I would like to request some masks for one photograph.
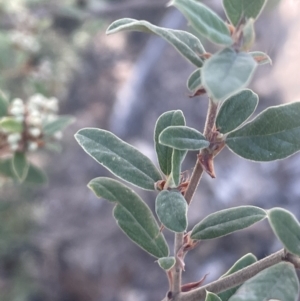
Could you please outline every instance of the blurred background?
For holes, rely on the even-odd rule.
[[[156,119],[166,110],[181,109],[187,118],[187,125],[202,130],[207,107],[207,99],[203,97],[190,98],[185,84],[188,76],[194,69],[174,49],[159,38],[140,33],[122,33],[111,36],[105,36],[106,27],[116,19],[126,17],[147,20],[160,26],[188,30],[188,24],[175,8],[166,9],[164,0],[0,0],[0,88],[11,97],[27,98],[35,92],[60,99],[61,113],[74,115],[77,121],[64,132],[61,152],[41,152],[32,156],[31,160],[47,171],[48,184],[40,188],[2,183],[0,189],[0,301],[140,301],[161,300],[168,289],[167,278],[152,257],[142,251],[123,234],[112,219],[112,205],[96,198],[85,186],[93,177],[110,175],[80,148],[73,136],[81,127],[97,127],[110,130],[123,139],[137,147],[156,162],[153,146],[153,130]],[[221,209],[244,204],[252,204],[266,209],[277,206],[290,210],[300,219],[300,155],[295,155],[283,161],[259,164],[241,159],[226,149],[215,160],[217,178],[213,180],[205,175],[189,211],[190,228],[208,214]],[[266,52],[273,59],[273,65],[260,65],[250,86],[261,97],[257,113],[271,105],[300,100],[300,2],[296,0],[270,0],[256,24],[257,40],[254,49]],[[239,258],[249,252],[261,258],[281,248],[265,221],[248,229],[217,240],[203,242],[187,256],[183,279],[184,283],[198,280],[208,273],[207,282],[219,277]],[[202,1],[214,9],[225,20],[220,0]],[[191,152],[184,163],[184,169],[191,173],[197,153]],[[138,191],[150,207],[154,208],[155,194]],[[208,52],[217,51],[213,45],[203,42]],[[172,246],[173,236],[166,232],[166,237]]]

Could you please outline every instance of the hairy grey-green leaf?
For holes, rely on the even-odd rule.
[[[259,65],[269,64],[272,65],[272,61],[270,57],[265,53],[260,51],[252,51],[254,52],[249,52],[249,53],[254,59],[257,63]]]
[[[154,139],[156,152],[160,168],[162,172],[166,175],[170,175],[172,171],[172,160],[173,148],[163,145],[159,143],[159,136],[162,131],[169,126],[176,125],[185,125],[185,119],[183,113],[179,110],[169,111],[162,114],[158,119],[155,126],[154,135]]]
[[[172,0],[170,4],[178,8],[187,19],[195,30],[211,41],[217,44],[221,45],[225,45],[230,46],[233,42],[229,30],[227,26],[219,16],[206,6],[201,3],[191,0]]]
[[[236,26],[243,16],[246,20],[250,18],[257,19],[259,15],[263,9],[266,2],[266,0],[223,0],[223,5],[227,16],[231,23]]]
[[[243,36],[241,48],[242,51],[249,51],[252,47],[255,41],[255,37],[256,37],[255,33],[254,24],[254,19],[252,18],[250,18],[246,23],[243,29]]]
[[[75,119],[71,116],[61,116],[63,115],[59,116],[54,120],[43,125],[43,134],[49,136],[50,136],[56,133],[56,132],[64,130],[67,126],[73,123]]]
[[[239,129],[228,134],[226,141],[227,146],[235,153],[244,158],[255,161],[271,161],[285,158],[300,150],[300,102],[296,102],[288,104],[270,107],[259,114],[256,118]]]
[[[0,128],[5,131],[7,132],[16,133],[21,133],[23,130],[23,123],[17,120],[13,117],[9,117],[7,116],[0,119]]]
[[[176,261],[175,257],[171,256],[169,257],[167,257],[159,258],[158,261],[159,266],[164,270],[168,271],[169,270],[175,265]]]
[[[251,206],[241,206],[239,207],[235,207],[219,211],[209,215],[196,225],[194,227],[191,234],[191,238],[197,240],[204,240],[211,239],[219,237],[224,236],[233,232],[244,229],[262,220],[266,217],[266,212],[262,209],[257,207]]]
[[[203,63],[203,61],[200,57],[201,54],[206,53],[201,43],[198,38],[191,34],[187,32],[180,30],[175,30],[156,26],[146,21],[141,21],[133,19],[128,18],[124,18],[116,21],[111,24],[108,28],[106,33],[111,34],[122,31],[137,31],[155,34],[161,37],[171,44],[175,49],[189,61],[196,66],[201,67]]]
[[[26,177],[28,172],[29,167],[29,163],[27,159],[26,154],[23,152],[15,152],[14,155],[12,162],[12,164],[13,170],[18,179],[22,182]]]
[[[206,296],[205,301],[222,301],[219,296],[211,292],[207,291],[206,292]]]
[[[181,172],[181,165],[187,153],[187,151],[177,150],[178,149],[173,149],[172,158],[172,175],[174,186],[176,187],[178,186],[180,182]]]
[[[32,164],[29,164],[27,175],[23,182],[24,184],[33,185],[41,185],[46,184],[48,180],[46,175],[44,171],[38,167]]]
[[[207,92],[214,102],[221,101],[240,90],[249,83],[256,68],[257,64],[250,54],[243,52],[237,52],[231,48],[225,48],[205,61],[201,73],[201,77],[202,83]]]
[[[248,253],[238,260],[221,278],[223,278],[240,270],[256,262],[258,260],[257,259],[253,254],[249,253]],[[218,294],[222,301],[228,301],[228,300],[237,290],[240,286],[240,285],[224,291]]]
[[[118,177],[132,184],[147,190],[155,190],[154,184],[161,179],[161,175],[149,158],[144,155],[135,148],[117,137],[110,132],[104,130],[92,128],[86,128],[78,131],[75,137],[78,142],[87,153],[98,162],[109,170]]]
[[[200,69],[196,69],[189,77],[187,81],[187,87],[190,91],[194,92],[201,87],[201,75],[200,70],[202,69],[198,68]]]
[[[216,126],[219,131],[224,134],[229,132],[237,128],[243,123],[252,115],[256,108],[258,103],[258,95],[249,89],[245,89],[232,96],[225,100],[220,109],[217,116],[216,121]]]
[[[294,254],[300,257],[300,225],[296,218],[293,214],[288,211],[281,208],[274,208],[267,211],[268,215],[269,222],[275,234],[282,243],[284,245],[285,249]]]
[[[172,231],[177,232],[184,232],[187,227],[187,205],[186,201],[180,192],[163,190],[158,195],[156,199],[155,209],[158,217],[161,223],[167,228]]]
[[[185,126],[170,126],[161,132],[159,138],[159,142],[164,145],[177,149],[182,150],[198,150],[209,146],[209,142],[205,138],[202,133],[192,128]]]
[[[230,301],[268,301],[272,300],[289,301],[297,301],[299,292],[299,283],[298,278],[293,265],[289,263],[285,262],[281,262],[262,271],[256,275],[245,282],[229,300]]]
[[[115,180],[109,178],[102,177],[91,180],[88,186],[96,195],[96,196],[117,204],[114,209],[113,213],[118,225],[128,237],[143,249],[152,255],[158,258],[168,256],[169,252],[168,246],[149,207],[143,201],[133,190]]]

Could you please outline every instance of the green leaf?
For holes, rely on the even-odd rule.
[[[162,114],[158,119],[155,126],[154,135],[154,139],[156,152],[160,168],[163,173],[168,176],[172,171],[172,157],[173,149],[159,143],[159,136],[162,131],[169,126],[176,125],[185,125],[185,119],[183,113],[179,109],[175,111],[169,111]]]
[[[255,52],[249,52],[249,53],[254,59],[257,63],[259,65],[269,64],[272,65],[272,61],[271,59],[266,53],[258,51],[253,51]]]
[[[99,163],[105,167],[118,177],[132,184],[147,190],[155,190],[154,185],[157,181],[161,180],[161,176],[159,172],[153,164],[150,159],[141,153],[135,148],[117,137],[113,134],[107,131],[93,128],[80,129],[76,134],[75,137],[78,142],[87,153]]]
[[[207,291],[206,292],[206,296],[205,301],[222,301],[219,297],[219,296],[211,292]]]
[[[0,117],[6,116],[8,112],[8,101],[5,96],[3,92],[0,89]]]
[[[191,238],[197,240],[204,240],[211,239],[219,237],[224,236],[231,233],[248,227],[262,220],[266,217],[266,212],[262,209],[257,207],[251,206],[241,206],[239,207],[235,207],[219,211],[215,213],[209,215],[194,227],[191,234]]]
[[[270,107],[262,112],[253,120],[241,128],[228,134],[226,141],[227,146],[235,153],[244,158],[256,161],[271,161],[285,158],[300,150],[300,102],[287,104],[278,106]]]
[[[164,145],[177,149],[182,150],[197,150],[208,147],[209,143],[201,133],[194,129],[186,126],[170,126],[161,132],[159,138],[159,142]]]
[[[168,246],[150,209],[136,193],[131,189],[115,180],[108,178],[96,178],[91,180],[88,186],[96,195],[97,197],[106,199],[110,202],[116,203],[113,213],[118,225],[129,238],[143,249],[152,255],[159,258],[169,256],[169,251]]]
[[[146,21],[140,21],[133,19],[128,18],[124,18],[116,21],[111,24],[108,28],[106,32],[108,34],[112,34],[114,33],[128,30],[129,31],[136,31],[150,33],[157,35],[161,37],[171,44],[180,54],[193,64],[201,68],[203,61],[200,57],[201,54],[206,53],[201,43],[198,38],[191,34],[187,32],[179,30],[175,30],[156,26]]]
[[[0,128],[7,132],[15,133],[19,133],[23,131],[23,126],[22,122],[18,121],[13,117],[4,117],[0,119]]]
[[[258,260],[257,259],[253,254],[249,253],[248,253],[237,261],[221,278],[223,278],[240,270],[256,262]],[[222,301],[228,301],[228,300],[237,290],[240,286],[237,286],[222,292],[218,294]]]
[[[282,262],[262,271],[252,278],[246,281],[228,301],[266,301],[270,300],[291,301],[297,301],[298,297],[299,285],[297,275],[294,267],[291,263]]]
[[[269,222],[275,234],[282,243],[287,251],[300,257],[300,225],[294,215],[288,211],[280,208],[274,208],[267,211]]]
[[[225,48],[208,59],[203,65],[201,77],[203,85],[210,97],[216,102],[224,99],[238,91],[247,85],[251,79],[254,71],[257,65],[254,59],[250,54],[242,52],[237,52],[231,48]]]
[[[183,196],[179,192],[163,190],[157,195],[155,207],[156,213],[161,223],[167,228],[172,231],[177,232],[184,232],[187,227],[187,211],[188,207],[186,201]]]
[[[175,257],[171,256],[173,257],[165,257],[158,259],[158,263],[159,265],[162,269],[167,271],[174,267],[174,266],[176,262],[176,261]]]
[[[46,183],[47,183],[47,177],[43,170],[36,166],[32,164],[30,164],[28,170],[27,175],[24,181],[24,184],[35,185],[42,185]]]
[[[223,0],[223,4],[226,14],[228,18],[235,27],[244,16],[246,20],[250,18],[257,19],[259,15],[263,9],[266,2],[266,0]]]
[[[26,154],[23,152],[15,152],[14,155],[12,162],[13,171],[19,180],[22,181],[26,178],[28,171],[29,167],[29,163],[27,159]]]
[[[190,91],[194,92],[202,86],[201,83],[201,75],[200,70],[202,69],[198,68],[200,69],[196,69],[189,77],[187,81],[187,87]]]
[[[58,116],[56,120],[46,123],[43,127],[43,131],[44,135],[51,136],[57,132],[60,131],[64,130],[67,126],[73,123],[75,119],[71,116],[66,115],[64,116]]]
[[[182,12],[182,13],[188,20],[194,29],[211,41],[217,44],[221,45],[225,45],[230,46],[233,42],[229,30],[227,26],[220,17],[207,7],[201,3],[191,0],[173,0],[169,5],[173,5]]]
[[[245,89],[234,95],[225,100],[220,109],[217,116],[216,121],[216,126],[219,131],[224,134],[234,130],[242,124],[252,115],[256,108],[258,103],[258,95],[249,89]]]
[[[187,151],[183,151],[175,149],[173,149],[172,158],[172,175],[174,186],[176,187],[178,186],[180,182],[181,170],[181,165],[187,153]]]
[[[249,51],[249,49],[251,49],[255,41],[255,34],[254,23],[254,19],[250,18],[246,23],[243,29],[243,36],[241,50],[244,51]]]
[[[5,176],[3,177],[9,178],[16,179],[16,176],[13,171],[12,166],[12,159],[3,159],[1,160],[0,161],[0,175]]]

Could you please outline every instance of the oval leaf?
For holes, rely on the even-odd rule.
[[[19,180],[22,181],[26,178],[28,171],[29,167],[29,163],[27,159],[26,154],[23,152],[15,152],[14,155],[12,162],[13,171]]]
[[[150,159],[141,153],[135,148],[120,139],[113,134],[107,131],[93,128],[86,128],[78,131],[75,137],[78,142],[87,153],[98,162],[104,166],[114,174],[126,181],[144,189],[149,190],[154,190],[154,183],[162,179],[159,172],[153,164]]]
[[[161,223],[167,228],[172,231],[177,232],[184,232],[187,227],[187,205],[186,201],[182,195],[178,192],[172,191],[168,191],[164,190],[159,193],[156,199],[155,209],[158,217]]]
[[[215,294],[208,291],[206,291],[206,296],[205,301],[222,301],[219,296]]]
[[[158,261],[159,266],[163,269],[167,271],[174,267],[174,266],[176,262],[176,261],[175,257],[162,257],[164,258],[160,258]]]
[[[289,252],[294,254],[300,256],[300,225],[294,215],[288,211],[280,208],[273,208],[267,212],[268,216],[269,222],[275,234]]]
[[[174,186],[176,187],[178,186],[180,182],[181,170],[181,165],[187,153],[187,151],[183,151],[175,149],[173,149],[172,158],[172,175]]]
[[[209,142],[205,138],[200,132],[192,128],[184,126],[170,126],[163,130],[159,137],[159,142],[164,145],[165,145],[181,150],[198,150],[209,146]]]
[[[243,31],[243,36],[241,48],[242,51],[249,51],[252,47],[255,41],[255,35],[254,22],[254,18],[253,20],[252,18],[248,20],[244,26]]]
[[[43,134],[49,136],[50,136],[56,133],[56,132],[64,130],[67,126],[73,123],[75,119],[73,117],[69,116],[58,116],[56,120],[46,123],[43,127]]]
[[[191,0],[173,0],[170,4],[178,8],[190,23],[195,30],[211,41],[217,44],[230,46],[233,42],[228,28],[221,18],[206,6],[198,2]]]
[[[300,102],[296,102],[294,103],[271,107],[265,110],[257,116],[254,120],[237,130],[228,134],[226,141],[227,146],[235,153],[244,158],[255,161],[271,161],[285,158],[300,150]]]
[[[250,54],[242,52],[237,52],[231,48],[226,48],[217,53],[207,60],[204,63],[201,76],[203,85],[209,95],[216,102],[224,99],[238,91],[248,84],[251,79],[257,64]]]
[[[253,51],[255,52],[249,52],[249,53],[254,59],[257,63],[259,65],[269,64],[272,65],[272,61],[271,59],[266,53],[258,51]]]
[[[99,198],[103,198],[111,202],[118,203],[114,209],[113,213],[118,225],[128,237],[143,249],[152,255],[158,258],[163,257],[167,257],[169,253],[168,246],[150,209],[136,193],[131,189],[115,180],[108,178],[95,178],[87,185]]]
[[[190,91],[194,92],[202,86],[201,83],[201,75],[200,70],[202,69],[198,68],[200,69],[196,69],[189,77],[187,81],[187,87]]]
[[[46,183],[47,183],[47,177],[43,170],[36,166],[32,164],[30,164],[28,170],[27,175],[23,183],[30,185],[42,185]]]
[[[17,133],[21,133],[23,130],[23,123],[17,120],[13,117],[4,117],[0,119],[0,128],[7,132]]]
[[[249,253],[248,253],[237,261],[221,278],[223,278],[240,270],[256,262],[258,260],[257,259],[253,254]],[[228,300],[237,290],[240,286],[237,286],[222,292],[218,294],[222,301],[228,301]]]
[[[203,66],[203,60],[198,56],[206,52],[198,38],[191,34],[187,32],[179,30],[175,30],[156,26],[146,21],[140,21],[133,19],[128,18],[124,18],[116,21],[111,24],[108,28],[106,34],[112,34],[117,32],[126,31],[137,31],[155,34],[161,37],[171,44],[178,52],[193,64],[199,67]]]
[[[242,18],[245,18],[246,20],[250,18],[257,19],[259,15],[263,9],[266,2],[266,0],[223,0],[223,4],[226,14],[228,18],[234,26],[236,26]]]
[[[167,176],[171,174],[172,170],[172,157],[173,149],[167,146],[163,145],[159,143],[159,136],[162,131],[169,126],[176,125],[185,125],[185,119],[183,113],[179,109],[175,111],[171,111],[163,113],[158,119],[155,126],[154,135],[154,139],[156,152],[161,170]]]
[[[228,301],[268,301],[272,300],[289,301],[297,301],[298,297],[299,287],[298,279],[295,270],[294,266],[289,263],[283,262],[273,266],[262,271],[252,278],[246,281]]]
[[[248,227],[262,220],[266,217],[266,212],[262,209],[257,207],[251,206],[239,206],[241,207],[236,207],[219,211],[215,213],[209,215],[194,227],[191,234],[191,238],[197,240],[203,240],[217,238]]]
[[[222,105],[218,113],[216,120],[216,126],[219,131],[224,134],[229,132],[237,128],[243,123],[252,115],[256,108],[258,103],[258,95],[252,91],[248,89],[246,89],[228,98]]]

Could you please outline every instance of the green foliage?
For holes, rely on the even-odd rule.
[[[188,207],[186,201],[182,195],[178,192],[174,191],[168,191],[164,190],[159,193],[156,199],[155,207],[156,213],[161,223],[168,229],[175,232],[184,232],[187,227],[187,211]]]
[[[174,267],[175,263],[176,263],[176,261],[175,257],[162,257],[164,258],[159,258],[158,261],[159,266],[164,270],[168,271],[169,270]]]
[[[159,143],[176,149],[183,150],[199,150],[208,146],[209,142],[205,138],[202,133],[192,128],[185,126],[170,126],[161,132],[159,139]]]
[[[26,177],[28,173],[29,167],[29,163],[24,152],[15,152],[12,162],[12,164],[13,170],[15,174],[20,181],[23,181]]]
[[[295,216],[288,211],[280,208],[273,208],[267,212],[268,216],[269,222],[274,232],[278,238],[282,243],[287,251],[293,254],[300,256],[300,225]]]
[[[216,126],[219,132],[223,134],[227,133],[232,131],[238,127],[242,124],[252,115],[256,108],[258,103],[258,96],[252,90],[246,89],[232,96],[225,100],[220,109],[217,115],[216,122]]]
[[[3,117],[7,115],[8,105],[8,101],[2,91],[0,91],[0,117]]]
[[[250,301],[267,300],[295,301],[298,299],[299,287],[298,279],[295,271],[294,266],[289,263],[283,262],[268,268],[259,273],[255,276],[245,282],[229,300],[230,301],[241,301],[246,300]]]
[[[194,227],[191,234],[191,238],[198,240],[203,240],[215,238],[219,237],[224,236],[231,233],[248,227],[259,221],[263,220],[266,216],[266,212],[262,209],[257,207],[251,206],[239,206],[241,207],[236,207],[219,211],[215,213],[209,215]]]
[[[203,4],[195,1],[189,0],[172,0],[170,4],[178,8],[188,20],[195,30],[211,41],[217,44],[222,45],[226,45],[230,46],[233,42],[229,30],[226,25],[221,18]]]
[[[259,65],[270,64],[272,64],[272,60],[271,59],[266,53],[259,51],[255,51],[253,52],[249,52],[249,53],[255,60]]]
[[[247,53],[235,51],[233,48],[225,48],[214,55],[204,63],[201,76],[202,83],[208,94],[216,102],[220,101],[237,92],[248,84],[251,79],[257,64],[251,55]]]
[[[207,291],[206,294],[206,296],[205,301],[222,301],[219,297],[219,296],[213,293]]]
[[[201,81],[201,68],[197,69],[189,76],[189,77],[187,81],[187,87],[190,91],[194,92],[202,86]]]
[[[91,157],[104,166],[114,174],[120,178],[130,183],[147,190],[154,190],[154,183],[161,179],[161,176],[159,172],[150,160],[136,149],[120,139],[113,134],[107,131],[98,129],[88,128],[78,131],[75,137],[78,142],[82,147]]]
[[[199,67],[203,66],[203,61],[199,55],[205,53],[205,51],[199,39],[191,34],[184,31],[178,30],[174,30],[155,26],[146,21],[140,21],[132,19],[125,18],[125,19],[118,20],[112,23],[107,30],[106,34],[111,34],[122,31],[129,30],[134,31],[138,31],[155,34],[161,37],[171,44],[180,54],[193,64]]]
[[[251,18],[256,19],[259,15],[263,9],[266,2],[266,0],[223,0],[223,4],[226,14],[228,18],[234,26],[238,25],[239,21],[243,18],[247,19]]]
[[[226,24],[222,19],[202,3],[192,0],[173,0],[169,3],[181,11],[196,32],[220,47],[214,54],[206,53],[200,41],[195,36],[183,31],[161,28],[148,22],[131,19],[123,19],[113,22],[107,30],[108,34],[131,30],[155,34],[163,38],[188,60],[198,67],[188,78],[187,86],[194,96],[198,94],[207,94],[209,102],[206,124],[203,135],[198,129],[187,127],[183,113],[178,110],[170,111],[163,114],[157,120],[154,131],[154,140],[156,153],[162,176],[151,161],[137,150],[108,131],[89,128],[80,130],[75,136],[78,142],[88,154],[118,177],[134,185],[147,190],[157,190],[155,212],[162,225],[159,227],[151,211],[136,193],[118,181],[106,178],[96,178],[88,184],[98,197],[102,197],[115,204],[113,213],[117,223],[127,236],[147,252],[158,258],[158,265],[167,272],[170,290],[165,299],[173,299],[172,291],[176,300],[202,300],[204,296],[200,286],[202,281],[187,284],[181,287],[181,271],[184,267],[184,259],[187,252],[195,247],[200,240],[214,239],[246,228],[268,217],[271,227],[288,252],[300,257],[300,225],[290,212],[276,208],[267,211],[253,206],[242,206],[223,210],[210,214],[197,224],[188,233],[188,208],[204,171],[214,178],[213,165],[215,156],[227,145],[236,155],[255,161],[270,161],[285,158],[300,150],[300,102],[267,108],[251,121],[246,123],[257,107],[259,97],[252,91],[245,88],[251,80],[258,65],[271,64],[271,60],[267,54],[259,51],[249,52],[255,41],[255,21],[264,7],[266,0],[223,0],[223,6],[231,25]],[[295,301],[298,293],[298,283],[294,268],[288,263],[276,263],[283,260],[282,256],[258,262],[253,254],[247,254],[235,263],[233,267],[215,283],[211,283],[209,287],[215,287],[218,292],[224,289],[218,296],[210,292],[206,292],[206,301],[255,301],[268,300]],[[187,152],[199,150],[191,178],[185,177],[180,169]],[[165,229],[175,232],[174,256],[169,257],[169,249],[162,232]],[[243,270],[238,275],[249,278],[236,279],[234,273]],[[263,271],[253,277],[259,270]],[[226,286],[218,286],[219,282]]]
[[[4,117],[0,119],[0,127],[2,131],[10,132],[15,133],[21,133],[23,130],[23,126],[22,122],[19,121],[12,117]]]
[[[159,258],[169,256],[169,251],[166,242],[156,222],[150,209],[137,194],[126,186],[112,179],[106,178],[94,178],[87,186],[95,193],[97,197],[103,198],[111,202],[116,203],[113,214],[119,226],[129,238],[146,251],[152,255]]]
[[[221,278],[223,278],[240,270],[258,261],[257,260],[257,259],[253,254],[249,253],[244,256],[237,261]],[[240,286],[236,286],[236,287],[231,288],[220,293],[218,295],[221,299],[223,301],[228,301],[231,296],[234,295],[237,290]]]
[[[51,136],[58,132],[63,131],[67,126],[71,124],[75,121],[74,117],[70,116],[60,116],[55,119],[55,120],[47,122],[43,125],[43,131],[44,135]]]
[[[185,126],[185,119],[182,111],[178,110],[176,111],[172,111],[166,112],[159,117],[156,123],[154,133],[154,139],[156,152],[161,171],[166,175],[170,175],[172,171],[172,160],[173,148],[163,145],[159,143],[159,136],[163,130],[170,126],[180,126],[178,125]]]
[[[270,107],[261,113],[252,121],[247,124],[243,127],[229,134],[226,139],[226,145],[235,153],[244,158],[256,161],[271,161],[285,158],[300,150],[300,142],[299,138],[300,132],[300,102],[296,102],[294,103]]]

